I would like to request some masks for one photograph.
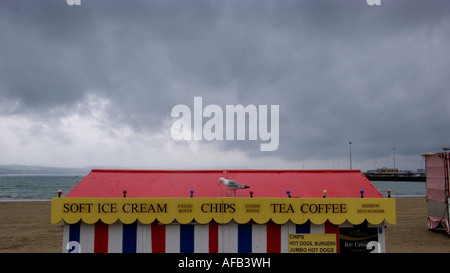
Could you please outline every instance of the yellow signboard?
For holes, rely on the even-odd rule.
[[[233,220],[238,223],[246,223],[250,221],[260,224],[266,223],[270,220],[278,224],[283,224],[290,220],[294,223],[301,224],[309,220],[315,224],[322,224],[326,221],[336,224],[341,224],[346,221],[355,224],[359,224],[366,220],[373,224],[378,224],[385,220],[392,224],[396,222],[395,199],[389,198],[73,198],[64,197],[52,199],[52,223],[57,223],[62,220],[68,223],[76,223],[81,219],[86,223],[94,223],[100,220],[109,225],[119,220],[123,223],[131,223],[138,220],[142,223],[151,223],[156,220],[165,225],[174,221],[184,224],[194,221],[203,224],[213,220],[220,224],[228,223]]]
[[[289,234],[288,243],[288,252],[291,253],[337,253],[337,234]]]

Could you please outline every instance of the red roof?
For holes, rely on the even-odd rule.
[[[360,190],[364,190],[364,197],[371,198],[382,198],[381,194],[359,170],[93,170],[68,193],[65,197],[123,197],[123,190],[127,190],[127,197],[190,197],[190,190],[194,190],[194,197],[218,197],[231,196],[230,191],[225,189],[223,185],[218,185],[218,179],[222,177],[237,181],[242,184],[250,186],[250,188],[236,191],[236,197],[250,197],[250,191],[253,191],[253,197],[287,197],[286,191],[290,191],[291,197],[314,198],[323,197],[323,190],[327,189],[327,198],[360,198]]]

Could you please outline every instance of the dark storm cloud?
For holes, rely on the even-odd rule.
[[[227,104],[280,104],[280,147],[273,153],[259,153],[259,143],[246,141],[217,143],[228,149],[246,150],[251,156],[277,155],[294,160],[318,159],[346,157],[348,141],[354,141],[354,153],[362,158],[387,156],[395,145],[403,155],[419,154],[445,145],[449,122],[448,74],[450,61],[448,50],[450,25],[448,4],[443,1],[405,1],[383,0],[380,7],[368,6],[364,0],[342,1],[118,1],[82,0],[82,7],[75,7],[56,1],[3,1],[0,5],[0,94],[4,100],[15,102],[14,107],[0,109],[0,114],[40,115],[53,118],[58,112],[61,116],[81,108],[75,106],[86,101],[92,95],[108,98],[107,115],[114,126],[130,125],[138,132],[161,130],[164,119],[170,118],[171,108],[178,103],[193,106],[193,96],[202,96],[205,104],[217,104],[223,107]]]

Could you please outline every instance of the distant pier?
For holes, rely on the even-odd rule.
[[[373,181],[398,181],[417,182],[424,182],[426,181],[426,177],[424,176],[394,176],[378,175],[368,174],[364,174],[368,180]]]
[[[417,171],[406,170],[400,171],[396,168],[392,168],[382,167],[384,168],[379,168],[375,170],[369,170],[363,173],[369,181],[397,181],[420,182],[425,182],[426,180],[425,169],[417,169]]]

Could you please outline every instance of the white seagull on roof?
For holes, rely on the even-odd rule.
[[[232,180],[228,180],[222,177],[218,179],[220,180],[219,181],[218,185],[220,185],[220,183],[222,183],[226,186],[225,187],[233,191],[235,196],[236,196],[236,191],[237,189],[241,189],[250,188],[250,187],[239,183],[236,181]]]

